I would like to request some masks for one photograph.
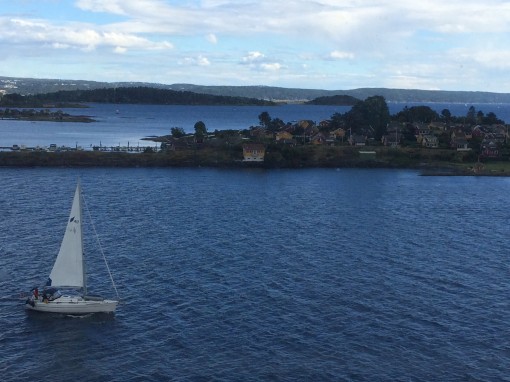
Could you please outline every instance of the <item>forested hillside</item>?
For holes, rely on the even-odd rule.
[[[271,102],[253,98],[222,96],[218,96],[206,94],[201,94],[188,91],[177,91],[165,89],[160,89],[148,87],[123,87],[121,88],[107,88],[88,90],[58,91],[59,92],[49,93],[26,95],[21,95],[16,93],[4,95],[0,101],[0,106],[9,107],[17,106],[38,107],[42,107],[49,104],[104,103],[131,104],[151,104],[174,105],[249,105],[270,106],[275,104]]]
[[[169,84],[138,82],[103,82],[79,80],[40,79],[5,77],[0,77],[0,92],[8,94],[17,93],[23,95],[47,93],[62,91],[87,90],[111,88],[119,90],[123,88],[150,88],[172,90],[180,92],[190,92],[218,96],[252,98],[263,100],[297,102],[310,101],[320,97],[347,96],[362,100],[372,96],[382,96],[389,102],[430,102],[453,103],[510,103],[510,93],[496,93],[477,91],[451,91],[407,89],[367,88],[340,90],[305,89],[264,86],[212,86],[188,84]]]

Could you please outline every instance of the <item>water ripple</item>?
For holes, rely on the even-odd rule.
[[[0,208],[10,210],[0,222],[1,285],[5,297],[0,300],[0,361],[3,381],[61,380],[106,381],[216,380],[421,381],[505,381],[510,365],[510,334],[508,327],[509,272],[506,243],[508,216],[505,197],[508,181],[501,179],[422,177],[407,171],[362,170],[244,171],[165,169],[34,169],[28,170],[0,169]],[[58,247],[77,175],[81,176],[88,203],[123,301],[115,315],[94,315],[81,318],[24,313],[17,298],[20,291],[45,280]],[[90,262],[92,289],[113,294],[100,262]],[[87,238],[88,253],[97,252]]]

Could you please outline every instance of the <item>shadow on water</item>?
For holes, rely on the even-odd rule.
[[[70,322],[75,321],[96,324],[102,324],[111,323],[115,322],[115,314],[107,313],[93,313],[78,315],[55,313],[40,312],[28,310],[26,312],[27,322],[34,324],[39,324],[48,323],[60,325],[64,322]]]
[[[87,342],[92,338],[101,336],[108,332],[114,332],[117,325],[116,319],[114,314],[102,313],[98,313],[82,315],[74,315],[55,313],[51,313],[32,311],[27,310],[25,313],[26,332],[37,334],[41,339],[45,338],[54,344],[57,343],[64,345],[72,337],[80,343],[83,341]]]
[[[67,379],[74,375],[86,376],[84,380],[99,380],[109,373],[104,363],[90,360],[90,349],[94,349],[101,359],[115,353],[115,348],[120,332],[115,315],[102,313],[82,315],[78,316],[52,313],[45,313],[30,311],[25,311],[25,317],[23,335],[30,343],[38,345],[33,349],[26,350],[23,362],[27,367],[17,371],[29,379],[44,371],[49,380],[61,378]],[[34,357],[38,360],[34,363],[28,360]]]

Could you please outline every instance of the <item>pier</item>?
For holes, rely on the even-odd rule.
[[[48,146],[39,146],[31,147],[23,145],[15,145],[9,146],[0,146],[0,152],[10,152],[27,151],[58,152],[83,151],[119,152],[136,153],[142,153],[148,151],[158,152],[161,148],[156,144],[152,146],[132,146],[128,144],[127,146],[110,146],[98,145],[85,148],[77,145],[73,147],[63,145],[59,146],[55,144],[51,144]]]

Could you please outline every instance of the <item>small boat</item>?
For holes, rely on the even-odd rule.
[[[109,313],[114,312],[118,304],[118,300],[105,299],[101,297],[87,295],[87,288],[82,229],[82,198],[80,181],[78,181],[65,233],[58,254],[47,282],[44,287],[32,289],[31,296],[25,301],[25,306],[28,310],[76,315],[95,313]],[[104,258],[114,289],[117,291],[105,257]]]

